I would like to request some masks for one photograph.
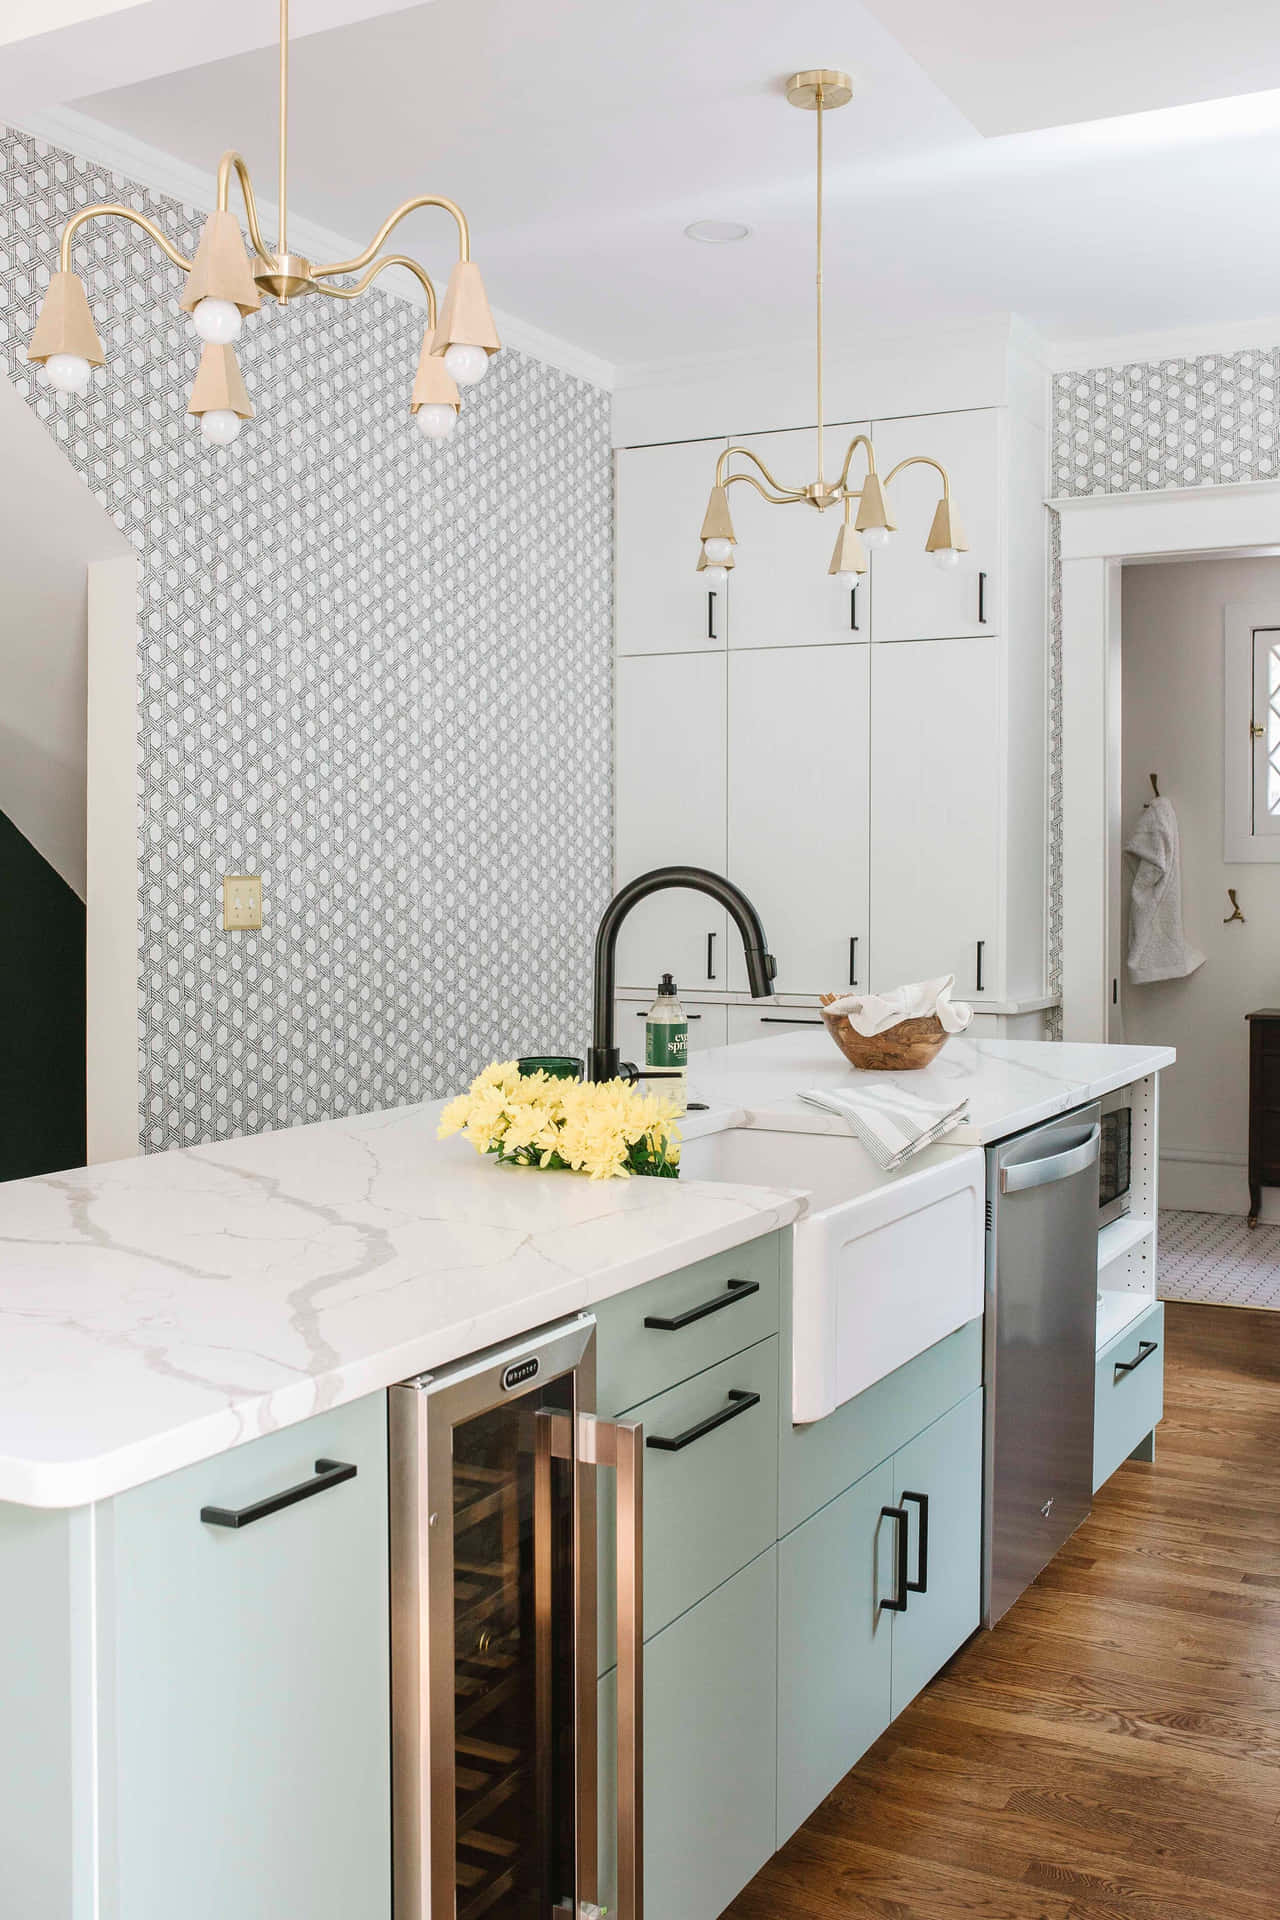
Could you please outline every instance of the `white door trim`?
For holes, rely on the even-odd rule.
[[[1111,976],[1119,962],[1113,861],[1119,854],[1109,827],[1118,806],[1120,770],[1119,653],[1121,567],[1124,561],[1280,550],[1280,480],[1238,485],[1049,500],[1060,517],[1062,572],[1063,706],[1063,1032],[1066,1039],[1098,1041],[1107,1039]]]

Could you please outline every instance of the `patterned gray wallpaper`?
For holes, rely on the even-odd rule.
[[[97,224],[76,250],[109,362],[84,399],[58,397],[34,378],[23,352],[67,212],[96,199],[128,199],[191,253],[200,215],[16,131],[0,137],[0,363],[138,549],[141,563],[141,1095],[145,1146],[158,1149],[426,1098],[454,1087],[495,1052],[584,1046],[589,1017],[589,939],[609,889],[611,858],[611,465],[608,394],[508,349],[465,400],[460,429],[445,446],[423,442],[406,410],[421,334],[421,312],[375,290],[352,304],[315,299],[249,319],[239,355],[257,415],[230,450],[209,449],[184,411],[199,344],[176,304],[182,277],[125,222]],[[266,906],[260,935],[221,932],[220,874],[262,871]]]

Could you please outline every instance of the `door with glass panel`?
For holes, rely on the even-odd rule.
[[[641,1920],[640,1691],[642,1629],[640,1583],[640,1428],[594,1417],[594,1321],[587,1316],[539,1336],[390,1390],[394,1920],[553,1920],[554,1915],[586,1920],[597,1913],[596,1566],[596,1469],[616,1469],[620,1672],[628,1711],[619,1714],[618,1845],[625,1867],[616,1910],[619,1920]]]

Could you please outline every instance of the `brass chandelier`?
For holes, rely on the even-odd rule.
[[[942,492],[925,545],[939,566],[954,567],[968,546],[952,507],[949,477],[944,467],[929,455],[912,455],[898,462],[883,479],[878,472],[874,445],[866,434],[857,434],[848,445],[838,479],[827,481],[824,472],[823,132],[825,112],[846,105],[852,97],[852,81],[844,72],[822,69],[797,72],[786,81],[786,96],[792,106],[815,112],[817,133],[816,312],[817,384],[817,478],[803,487],[788,487],[778,480],[751,449],[731,445],[718,458],[713,488],[702,527],[698,569],[710,586],[723,586],[734,563],[735,535],[729,509],[728,488],[737,483],[749,484],[770,504],[805,503],[820,511],[842,506],[843,518],[828,571],[846,582],[867,572],[866,548],[885,547],[896,530],[885,490],[899,473],[911,465],[932,465],[940,475]],[[860,489],[851,485],[852,471],[860,449],[866,461]],[[755,471],[733,470],[735,458],[748,462]]]
[[[233,441],[253,412],[234,351],[245,317],[259,308],[265,295],[283,305],[312,292],[343,301],[358,298],[387,267],[404,268],[418,280],[426,296],[427,324],[409,408],[427,439],[444,439],[457,424],[461,388],[479,382],[500,345],[478,268],[471,259],[469,225],[459,205],[441,196],[423,193],[406,200],[389,215],[364,251],[350,259],[318,265],[288,249],[287,220],[289,0],[280,0],[278,237],[273,250],[263,240],[250,172],[239,152],[224,152],[218,166],[216,210],[207,217],[194,259],[188,261],[154,222],[124,204],[104,203],[76,211],[62,230],[58,271],[52,275],[28,349],[28,359],[44,367],[48,381],[58,391],[82,395],[105,358],[82,281],[72,270],[72,246],[78,232],[88,221],[116,216],[142,228],[173,264],[188,276],[178,305],[190,314],[204,348],[188,405],[208,441],[222,447]],[[414,210],[440,207],[456,222],[459,254],[438,313],[434,285],[421,264],[407,255],[380,251],[395,227]],[[250,261],[238,221],[229,206],[232,175],[239,181],[253,257]],[[351,274],[362,276],[352,284],[332,284]]]

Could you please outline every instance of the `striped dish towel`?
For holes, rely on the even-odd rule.
[[[917,1152],[941,1139],[967,1118],[967,1096],[950,1106],[926,1100],[894,1084],[845,1092],[836,1088],[801,1092],[800,1099],[844,1118],[883,1171],[894,1171]]]

